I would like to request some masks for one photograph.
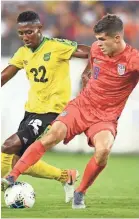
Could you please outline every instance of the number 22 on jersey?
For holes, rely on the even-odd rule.
[[[46,70],[45,66],[41,65],[43,66],[41,66],[37,69],[38,68],[32,68],[31,67],[30,72],[34,74],[34,81],[36,82],[40,82],[44,83],[48,81],[48,78],[46,78]]]

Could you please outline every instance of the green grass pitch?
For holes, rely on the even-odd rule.
[[[31,184],[34,188],[36,192],[36,203],[32,209],[9,209],[5,206],[2,193],[2,206],[1,210],[2,218],[135,218],[139,217],[139,154],[137,155],[111,155],[109,161],[107,168],[102,172],[95,182],[93,186],[89,188],[88,192],[85,199],[87,207],[86,209],[80,210],[79,209],[73,210],[71,207],[71,203],[69,204],[64,203],[64,193],[62,185],[58,182],[51,180],[33,178],[29,176],[22,176],[18,179],[21,181],[25,181]],[[48,152],[46,156],[45,155],[43,159],[52,165],[62,168],[77,168],[82,176],[85,165],[91,156],[90,154],[80,154],[64,153]],[[75,184],[78,185],[80,180]]]

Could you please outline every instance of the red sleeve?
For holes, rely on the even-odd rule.
[[[92,66],[93,60],[98,52],[98,48],[97,41],[96,41],[92,44],[90,52],[90,63]]]
[[[136,53],[132,53],[130,61],[130,67],[131,71],[137,71],[139,75],[139,52],[134,52]]]

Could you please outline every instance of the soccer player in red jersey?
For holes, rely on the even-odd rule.
[[[49,132],[39,140],[30,145],[24,154],[14,167],[9,176],[2,180],[3,183],[9,185],[15,181],[18,177],[21,174],[28,168],[39,160],[44,153],[64,139],[64,143],[68,143],[74,136],[83,132],[85,133],[88,139],[88,145],[95,147],[95,151],[94,155],[90,160],[87,165],[84,172],[83,177],[79,186],[75,191],[72,206],[74,208],[85,208],[84,196],[89,186],[91,186],[98,175],[106,166],[107,162],[117,131],[117,122],[129,96],[139,80],[139,51],[126,44],[124,40],[124,31],[123,24],[120,18],[113,14],[109,14],[101,18],[94,27],[94,33],[98,41],[92,44],[91,50],[90,61],[85,72],[82,77],[84,84],[87,82],[86,86],[74,100],[70,101],[63,112],[58,116]],[[87,74],[91,68],[92,75],[88,81]]]

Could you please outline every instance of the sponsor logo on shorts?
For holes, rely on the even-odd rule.
[[[25,144],[28,142],[28,139],[24,137],[23,136],[23,140]]]
[[[125,73],[126,68],[125,65],[121,64],[118,64],[117,66],[118,74],[120,75],[124,75]]]
[[[64,111],[59,115],[63,117],[67,115],[68,114],[67,111]]]
[[[28,125],[32,126],[33,127],[33,131],[35,135],[38,135],[39,133],[39,127],[43,126],[42,125],[42,121],[38,119],[34,119],[30,121]]]

